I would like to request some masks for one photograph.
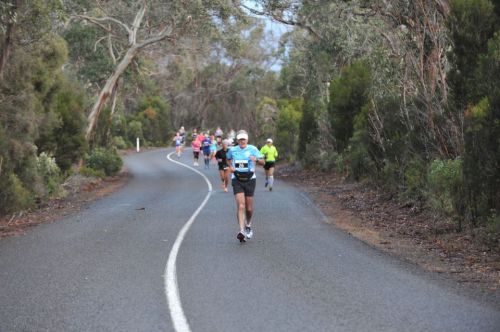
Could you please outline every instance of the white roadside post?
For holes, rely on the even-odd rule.
[[[136,139],[136,148],[137,152],[140,152],[140,141],[138,137]]]

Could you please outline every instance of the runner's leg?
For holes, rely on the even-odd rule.
[[[225,172],[225,190],[227,193],[228,189],[226,188],[228,188],[230,180],[230,171],[231,170],[227,169],[223,172]]]
[[[223,170],[219,170],[220,177],[221,181],[221,188],[224,190],[226,188],[225,175],[225,170],[221,169]]]
[[[241,233],[245,231],[245,198],[244,193],[237,193],[239,194],[235,194],[235,198],[237,209],[237,216],[238,222],[240,229]]]
[[[251,227],[251,221],[253,214],[253,196],[251,197],[247,197],[249,196],[245,197],[245,212],[246,222],[245,226]]]
[[[271,189],[273,187],[274,179],[274,167],[271,167],[268,172],[269,174],[269,185]]]

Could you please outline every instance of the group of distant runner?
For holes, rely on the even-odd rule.
[[[248,144],[249,134],[244,130],[237,131],[230,130],[224,140],[222,128],[218,127],[212,135],[209,131],[200,131],[193,129],[191,136],[191,146],[193,153],[193,166],[199,166],[199,156],[203,153],[204,163],[204,169],[209,169],[211,160],[217,163],[221,181],[221,187],[224,192],[228,192],[229,183],[231,183],[237,207],[237,219],[240,230],[237,234],[237,238],[241,243],[253,237],[252,223],[253,207],[253,198],[256,186],[256,166],[260,165],[264,167],[266,177],[265,186],[269,191],[273,191],[275,162],[278,156],[278,152],[271,138],[267,139],[265,144],[260,150],[253,145]],[[182,126],[173,139],[176,149],[176,155],[180,159],[185,143],[186,130]]]

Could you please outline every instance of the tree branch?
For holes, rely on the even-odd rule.
[[[82,19],[90,22],[98,26],[107,32],[111,32],[111,29],[102,24],[104,22],[111,22],[116,24],[122,27],[127,33],[129,37],[132,33],[132,30],[124,23],[114,18],[110,17],[105,17],[97,18],[84,15],[74,15],[74,17]]]
[[[161,33],[154,37],[145,40],[137,44],[138,49],[139,48],[143,48],[147,46],[161,41],[166,39],[173,40],[174,36],[170,35],[172,34],[172,30],[171,28],[169,29],[164,29]]]
[[[137,34],[138,30],[140,27],[141,22],[145,14],[147,6],[147,1],[143,0],[140,8],[136,15],[132,24],[132,28],[129,32],[129,44],[133,46],[136,42]]]
[[[108,49],[114,65],[115,64],[116,66],[117,60],[113,50],[113,47],[111,39],[111,34],[109,34],[108,37]]]
[[[283,24],[287,25],[296,26],[304,29],[308,31],[319,40],[322,40],[323,38],[314,28],[307,24],[303,22],[294,21],[285,19],[281,16],[276,15],[278,14],[272,13],[268,13],[260,11],[257,10],[249,7],[243,4],[240,4],[240,6],[251,12],[253,14],[261,16],[268,16],[277,21]]]

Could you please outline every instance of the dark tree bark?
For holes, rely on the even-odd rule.
[[[16,21],[12,19],[7,23],[5,38],[0,56],[0,80],[3,80],[4,73],[12,50],[13,45],[13,41],[16,27]],[[11,16],[15,15],[17,11],[19,4],[19,0],[12,0],[11,5]]]

